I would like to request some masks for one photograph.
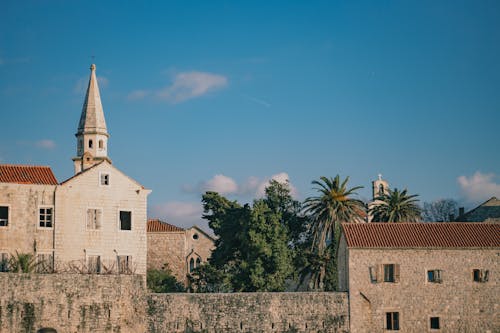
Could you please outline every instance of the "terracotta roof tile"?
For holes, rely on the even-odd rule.
[[[353,248],[457,248],[488,247],[500,247],[500,224],[488,223],[347,223],[342,225],[348,247]]]
[[[181,228],[162,221],[158,219],[148,219],[147,226],[147,232],[181,232],[185,230]]]
[[[29,184],[57,185],[58,183],[50,167],[46,166],[15,165],[0,165],[0,182],[8,183]]]

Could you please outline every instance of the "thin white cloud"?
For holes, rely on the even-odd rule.
[[[172,84],[156,92],[156,96],[163,100],[164,100],[174,103],[179,103],[191,99],[202,96],[214,91],[224,88],[228,83],[227,77],[217,74],[205,72],[193,71],[189,72],[183,72],[176,74]]]
[[[153,217],[157,217],[171,224],[184,228],[188,228],[194,225],[202,225],[205,227],[209,226],[201,219],[203,208],[201,202],[196,202],[171,201],[162,204],[154,205],[151,207],[149,216]]]
[[[493,173],[488,173],[484,174],[478,171],[469,177],[463,175],[458,177],[457,180],[460,186],[461,190],[467,201],[471,202],[475,202],[484,201],[488,199],[493,196],[500,197],[500,184],[494,180],[499,178]]]
[[[214,191],[224,195],[232,194],[239,196],[248,196],[263,197],[265,194],[265,190],[269,185],[271,180],[275,180],[283,184],[288,183],[290,187],[291,194],[294,198],[298,196],[298,192],[295,186],[290,181],[289,176],[285,171],[271,176],[262,178],[251,176],[241,184],[238,184],[233,178],[220,174],[216,175],[209,180],[201,182],[197,186],[187,185],[182,186],[182,191],[189,193],[202,193],[206,191]]]
[[[73,92],[79,94],[85,93],[87,89],[89,81],[89,77],[87,76],[85,77],[81,77],[81,78],[77,80],[73,89]],[[98,84],[100,88],[106,88],[109,84],[109,80],[107,77],[101,76],[97,76],[97,78]]]
[[[238,192],[238,186],[235,180],[222,174],[218,174],[211,179],[203,183],[202,186],[203,191],[213,191],[217,192],[221,194],[230,194]]]
[[[43,140],[36,141],[35,144],[36,147],[44,149],[53,149],[56,147],[56,143],[52,140],[48,139],[41,139]]]

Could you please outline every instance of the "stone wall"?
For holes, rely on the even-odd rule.
[[[232,332],[246,332],[250,333],[269,332],[349,332],[347,293],[234,293],[230,294],[153,294],[148,297],[149,333],[178,332]]]
[[[2,289],[0,296],[0,333],[36,333],[39,329],[48,327],[56,329],[58,333],[118,333],[227,332],[348,332],[349,328],[347,293],[244,293],[222,294],[148,294],[145,288],[143,277],[138,275],[89,275],[67,274],[22,274],[0,273],[0,282]]]
[[[2,288],[0,295],[0,333],[35,333],[39,328],[48,327],[56,329],[58,333],[70,333],[111,332],[115,333],[136,332],[146,332],[146,315],[144,297],[144,282],[143,277],[136,275],[112,275],[40,274],[22,274],[0,273],[0,284]]]
[[[498,260],[500,253],[499,249],[348,249],[348,268],[351,332],[386,332],[386,312],[399,312],[400,333],[401,332],[500,332],[500,319],[498,315],[500,307]],[[395,282],[384,282],[383,271],[377,268],[385,264],[399,264],[399,279]],[[473,282],[473,269],[489,270],[489,278],[487,282]],[[441,283],[427,282],[427,270],[441,270]],[[440,329],[436,330],[430,328],[430,317],[439,317]],[[378,274],[377,281],[371,282],[369,267],[374,267]],[[341,275],[346,273],[343,269],[338,268]]]
[[[187,271],[186,268],[185,240],[185,231],[178,231],[174,232],[147,232],[147,242],[148,246],[147,251],[147,269],[162,269],[166,264],[178,281],[185,283]]]

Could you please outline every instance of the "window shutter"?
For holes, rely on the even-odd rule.
[[[89,209],[87,211],[87,218],[86,225],[87,229],[91,229],[92,227],[93,218],[92,215],[92,211],[93,210]]]
[[[489,270],[485,270],[484,272],[483,279],[484,282],[487,282],[489,277]]]
[[[102,212],[101,210],[97,210],[95,211],[96,213],[96,223],[95,227],[96,229],[100,229],[101,228]]]
[[[398,264],[394,264],[394,282],[399,282],[400,278],[400,265]]]
[[[376,283],[378,282],[377,275],[377,267],[375,266],[370,266],[369,269],[369,274],[370,282],[372,283]]]
[[[382,264],[378,265],[377,280],[379,282],[383,282],[384,280],[384,266],[385,265]]]

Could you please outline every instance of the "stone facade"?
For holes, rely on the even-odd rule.
[[[209,235],[198,227],[194,226],[188,229],[182,229],[157,220],[151,220],[147,223],[155,223],[156,229],[149,225],[147,234],[148,244],[147,265],[148,269],[162,269],[166,265],[170,269],[177,280],[187,285],[187,276],[191,270],[208,260],[214,247],[214,239]]]
[[[9,218],[8,225],[4,227],[0,227],[0,254],[9,255],[15,255],[16,250],[20,253],[43,253],[48,252],[52,253],[53,245],[53,227],[41,228],[39,225],[39,208],[44,207],[48,207],[53,208],[55,203],[55,185],[22,184],[10,183],[0,183],[0,206],[8,207]]]
[[[340,291],[349,291],[350,320],[352,332],[387,332],[387,313],[398,312],[399,332],[500,332],[500,320],[498,316],[500,302],[498,268],[499,248],[455,248],[451,249],[431,248],[348,248],[344,234],[340,242],[338,256]],[[385,278],[384,265],[395,264],[394,282],[384,282]],[[487,281],[475,283],[473,270],[489,271]],[[437,282],[429,282],[428,271],[440,270]],[[440,329],[431,329],[430,318],[438,318]]]
[[[88,333],[92,332],[127,333],[222,332],[228,333],[241,332],[254,333],[263,332],[325,332],[349,332],[347,293],[248,293],[214,294],[147,294],[142,277],[136,276],[61,274],[22,274],[0,273],[0,284],[7,287],[0,295],[0,333],[33,333],[42,328],[54,328],[59,333]]]

